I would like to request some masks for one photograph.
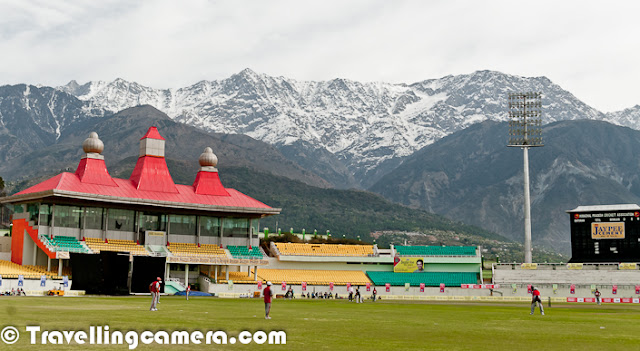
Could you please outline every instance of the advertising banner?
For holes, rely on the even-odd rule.
[[[527,286],[527,293],[530,294],[532,293],[532,286],[533,285],[529,284]]]
[[[347,292],[349,292],[351,287],[351,283],[348,283],[346,284]]]
[[[371,285],[368,281],[366,284],[366,291],[370,291]]]
[[[424,267],[424,257],[400,257],[398,263],[394,265],[394,273],[420,273],[425,272]]]
[[[386,292],[390,292],[390,283],[386,283],[385,286]]]
[[[635,288],[635,292],[636,294],[640,294],[640,285],[636,285]]]
[[[281,285],[283,291],[285,291],[287,286],[286,287],[286,282],[283,281]]]
[[[69,281],[68,276],[63,276],[63,285],[64,287],[68,287],[69,285]]]
[[[612,290],[612,294],[617,294],[618,287],[616,286],[618,285],[613,285]]]
[[[570,292],[571,294],[575,294],[575,284],[571,284],[570,287]]]
[[[46,283],[46,277],[45,275],[41,275],[40,284],[41,287],[45,287]]]
[[[625,229],[624,222],[592,222],[591,225],[591,233],[592,239],[625,239]]]
[[[572,270],[582,270],[583,268],[583,263],[568,263],[567,265],[567,269]]]
[[[2,286],[2,277],[0,274],[0,286]]]
[[[259,290],[263,289],[262,288],[262,281],[258,281],[257,284],[258,291]]]
[[[445,285],[444,283],[440,283],[440,292],[443,293],[445,292]]]
[[[425,283],[420,283],[420,292],[424,292],[425,290]]]
[[[302,291],[306,291],[307,289],[307,284],[306,282],[302,282]]]
[[[635,263],[620,263],[619,266],[619,270],[636,270],[637,268],[637,264]]]
[[[405,291],[409,291],[410,287],[410,283],[406,282],[408,283],[405,283]]]
[[[334,287],[334,283],[332,282],[330,282],[329,287],[330,287],[330,291],[333,291]]]
[[[18,278],[18,286],[23,286],[24,284],[24,277],[23,275],[19,275]]]

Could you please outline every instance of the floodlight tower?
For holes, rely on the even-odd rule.
[[[508,102],[509,122],[509,135],[508,147],[519,147],[523,149],[524,167],[524,223],[525,233],[524,248],[525,252],[524,263],[532,263],[531,226],[530,199],[529,180],[529,170],[528,149],[531,147],[543,147],[541,132],[541,92],[525,92],[523,93],[510,93]]]

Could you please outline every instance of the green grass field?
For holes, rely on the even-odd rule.
[[[89,330],[89,326],[109,326],[111,330],[130,331],[222,330],[236,336],[241,330],[258,331],[284,330],[287,334],[287,345],[178,345],[138,345],[137,350],[163,349],[180,350],[197,349],[220,350],[224,349],[243,350],[251,349],[324,350],[526,350],[636,350],[640,348],[640,306],[625,304],[595,306],[590,304],[556,304],[550,308],[546,307],[546,315],[529,315],[529,304],[461,303],[430,303],[383,301],[357,304],[342,300],[274,300],[271,320],[264,320],[264,305],[260,299],[237,299],[193,298],[187,302],[184,297],[162,297],[158,312],[148,312],[150,297],[0,297],[0,328],[15,326],[21,334],[17,344],[7,345],[0,341],[0,350],[128,350],[128,345],[30,345],[26,325],[38,325],[43,330]]]

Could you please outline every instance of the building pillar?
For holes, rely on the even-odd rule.
[[[188,284],[189,269],[189,264],[185,264],[185,288],[189,283]]]
[[[62,276],[63,261],[62,259],[58,259],[58,276]]]
[[[229,278],[229,266],[226,266],[226,271],[225,269],[226,273],[226,279],[228,282]]]
[[[32,241],[33,243],[33,261],[32,265],[34,265],[35,266],[37,262],[37,251],[38,247],[36,243]],[[27,236],[29,235],[27,234],[26,234]],[[30,235],[29,238],[31,238]]]
[[[47,270],[48,272],[51,271],[51,258],[49,257],[47,257]]]
[[[106,240],[108,228],[108,218],[109,210],[108,208],[104,208],[103,217],[104,226],[102,241]]]
[[[218,276],[218,267],[217,265],[214,267],[215,271],[215,276],[214,280],[217,285],[218,282],[217,278]]]
[[[255,266],[254,269],[254,281],[257,281],[257,266]]]

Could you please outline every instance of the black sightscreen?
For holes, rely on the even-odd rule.
[[[166,262],[166,257],[156,257],[134,256],[132,268],[131,285],[131,293],[149,293],[149,285],[159,277],[162,278],[163,282],[161,285],[161,292],[164,292],[164,281]]]
[[[77,290],[83,290],[88,294],[121,295],[128,294],[129,255],[112,252],[104,251],[99,254],[89,254],[71,253],[70,258],[72,273],[72,289]]]

